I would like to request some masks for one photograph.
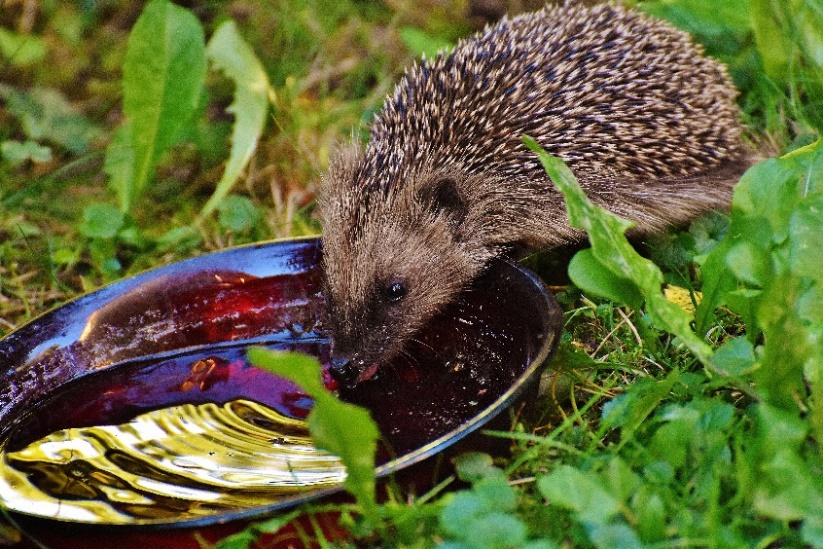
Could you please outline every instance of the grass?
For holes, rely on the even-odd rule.
[[[557,295],[566,312],[566,331],[552,366],[559,372],[531,414],[517,417],[511,434],[512,458],[493,462],[486,456],[466,455],[456,469],[468,488],[448,494],[394,494],[379,508],[381,540],[355,514],[343,514],[362,545],[468,547],[770,547],[823,546],[823,458],[823,365],[819,262],[823,241],[818,205],[823,176],[818,149],[802,149],[817,139],[823,127],[823,4],[818,0],[792,0],[781,5],[763,0],[664,0],[640,3],[642,8],[690,31],[728,65],[738,87],[751,142],[767,157],[797,151],[757,167],[739,186],[731,219],[720,214],[695,221],[686,231],[661,236],[643,250],[660,268],[662,281],[704,293],[693,324],[673,328],[655,288],[646,288],[642,306],[630,309],[620,297],[598,298],[598,288],[565,284]],[[118,207],[118,190],[111,187],[109,144],[122,124],[124,87],[120,78],[130,31],[142,10],[119,2],[7,2],[0,14],[0,323],[0,335],[76,295],[135,272],[214,249],[262,239],[320,232],[313,211],[316,183],[336,143],[363,129],[404,67],[421,54],[471,31],[463,3],[344,0],[330,4],[303,0],[268,0],[255,3],[219,1],[186,3],[208,38],[230,17],[263,66],[272,91],[271,111],[243,176],[212,216],[198,217],[220,178],[230,145],[234,81],[210,70],[176,139],[157,156],[154,176],[128,209]],[[596,272],[632,279],[595,251]],[[529,264],[549,279],[559,259],[549,255]]]

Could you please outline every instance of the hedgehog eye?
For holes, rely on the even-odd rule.
[[[385,289],[385,294],[386,298],[389,303],[397,303],[406,295],[407,291],[405,284],[402,281],[394,280],[389,282]]]

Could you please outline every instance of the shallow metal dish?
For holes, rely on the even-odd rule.
[[[123,421],[148,410],[188,403],[225,402],[241,397],[276,407],[284,401],[268,402],[277,391],[289,393],[286,415],[301,416],[311,404],[275,378],[255,376],[253,369],[196,372],[194,367],[167,377],[155,375],[139,395],[120,388],[133,380],[132,372],[153,364],[195,363],[206,356],[240,355],[250,345],[296,348],[328,360],[328,341],[324,333],[319,241],[313,238],[273,242],[225,250],[169,265],[118,282],[74,300],[34,320],[0,340],[0,447],[13,447],[59,429],[80,426],[103,407],[109,421]],[[554,298],[534,275],[516,264],[499,260],[458,300],[429,324],[401,360],[364,385],[340,396],[369,408],[385,438],[377,470],[378,476],[396,475],[452,446],[488,423],[537,384],[542,364],[556,345],[563,318]],[[267,504],[200,517],[163,517],[114,526],[55,520],[16,508],[0,498],[0,504],[37,540],[60,540],[60,546],[131,546],[140,542],[186,548],[198,533],[207,539],[240,529],[247,521],[271,515],[293,506],[341,491],[339,485],[300,492]],[[56,396],[71,388],[72,399]]]

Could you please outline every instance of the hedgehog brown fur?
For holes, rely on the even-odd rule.
[[[452,52],[418,64],[407,72],[374,120],[365,152],[356,146],[340,151],[323,180],[321,198],[326,295],[336,357],[349,361],[337,374],[350,384],[372,375],[376,364],[394,357],[417,330],[476,277],[490,260],[513,245],[546,248],[583,238],[568,225],[563,201],[521,136],[533,136],[547,151],[565,160],[593,201],[636,223],[635,234],[649,233],[683,223],[704,211],[728,207],[734,182],[746,166],[735,90],[723,66],[703,54],[684,31],[619,5],[581,6],[565,5],[505,20],[459,43]]]

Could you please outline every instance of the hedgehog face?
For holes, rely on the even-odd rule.
[[[328,322],[333,338],[333,373],[342,383],[351,386],[371,377],[379,367],[395,358],[423,325],[444,305],[451,301],[478,273],[487,257],[478,262],[460,241],[460,226],[466,206],[460,197],[453,179],[442,176],[419,178],[417,182],[401,186],[402,192],[385,196],[382,191],[351,193],[329,196],[322,204],[324,222],[323,249]]]

